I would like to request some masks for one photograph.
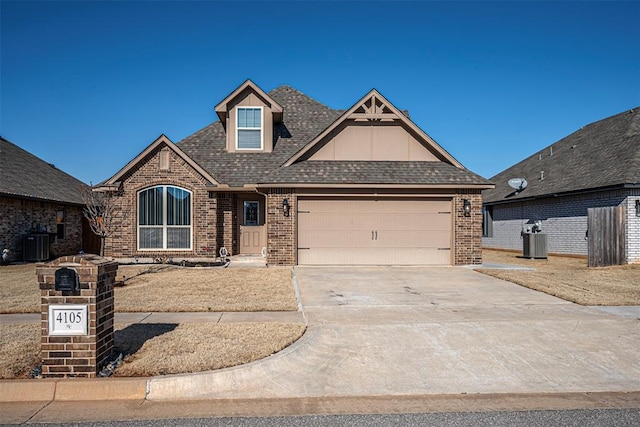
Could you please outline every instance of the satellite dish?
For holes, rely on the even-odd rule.
[[[509,180],[508,181],[508,185],[514,189],[518,192],[524,190],[527,186],[527,182],[525,178],[513,178]]]

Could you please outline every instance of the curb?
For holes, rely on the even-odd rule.
[[[134,400],[142,400],[146,399],[149,379],[145,378],[104,378],[100,379],[30,380],[8,380],[0,382],[0,403],[31,402],[72,401]]]

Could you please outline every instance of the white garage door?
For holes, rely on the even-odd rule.
[[[451,265],[452,234],[451,199],[402,199],[398,198],[373,200],[367,199],[335,198],[300,198],[298,202],[298,264],[303,265]]]

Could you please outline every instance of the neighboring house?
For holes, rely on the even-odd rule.
[[[10,259],[34,261],[77,253],[83,249],[83,226],[82,201],[80,190],[85,184],[5,139],[0,137],[0,250],[9,249]]]
[[[496,185],[494,189],[483,191],[485,219],[483,229],[483,243],[485,247],[522,250],[521,230],[529,230],[536,221],[541,221],[543,232],[548,234],[548,251],[554,253],[587,255],[588,208],[615,206],[625,206],[626,260],[630,263],[640,262],[640,111],[639,107],[590,124],[549,146],[491,178]],[[519,192],[508,186],[508,180],[514,178],[525,178],[528,183],[526,188]]]
[[[101,190],[117,191],[123,208],[132,213],[120,229],[106,243],[105,254],[114,257],[175,257],[182,258],[214,256],[222,246],[231,254],[264,254],[269,265],[369,264],[374,265],[429,265],[473,264],[481,262],[481,190],[493,187],[489,181],[469,171],[374,89],[347,110],[334,110],[286,85],[267,93],[248,80],[214,107],[219,119],[175,145],[163,134],[110,179],[101,184]]]

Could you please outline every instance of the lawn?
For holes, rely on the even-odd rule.
[[[483,263],[493,263],[514,264],[534,268],[536,271],[485,269],[477,269],[482,273],[496,277],[570,301],[583,305],[600,305],[607,306],[630,305],[640,305],[640,264],[592,268],[587,267],[587,259],[581,258],[551,256],[547,259],[530,259],[518,258],[518,253],[489,250],[484,249],[483,254]]]
[[[144,376],[205,371],[244,364],[267,356],[281,350],[297,340],[304,333],[305,325],[301,323],[240,323],[116,324],[115,349],[125,355],[125,364],[116,371],[117,376]],[[115,288],[115,307],[117,312],[225,311],[296,311],[297,307],[292,281],[290,268],[233,268],[221,269],[185,268],[162,265],[120,266],[117,279],[125,284]],[[0,327],[0,378],[26,378],[31,368],[39,364],[40,338],[40,324],[11,324]],[[40,296],[34,264],[0,266],[0,313],[40,313]]]
[[[290,268],[189,268],[164,265],[119,266],[117,281],[124,281],[125,286],[115,288],[115,311],[120,312],[195,312],[218,311],[297,311],[297,304],[293,290]],[[40,313],[40,293],[35,272],[35,264],[0,266],[0,313]]]

